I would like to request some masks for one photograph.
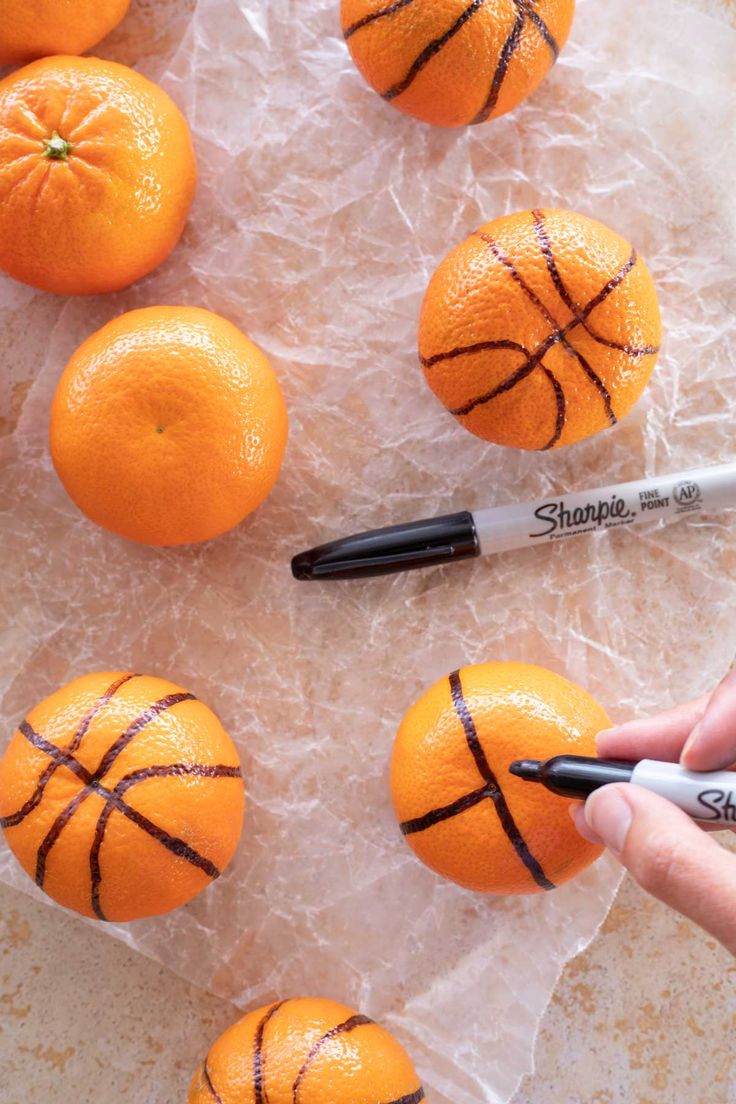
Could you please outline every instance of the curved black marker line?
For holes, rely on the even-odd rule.
[[[89,855],[89,863],[91,878],[91,903],[93,912],[98,919],[103,921],[107,919],[101,907],[100,894],[102,877],[100,863],[100,853],[108,823],[115,806],[109,801],[104,806],[97,821],[95,832]]]
[[[587,330],[587,324],[563,281],[555,260],[550,239],[547,232],[542,211],[536,208],[532,213],[535,230],[548,271],[559,296],[573,315],[576,322]],[[609,422],[614,425],[617,420],[613,411],[611,395],[601,379],[584,356],[567,340],[566,334],[569,329],[569,323],[563,332],[562,342],[567,351],[575,357],[602,397]]]
[[[540,364],[544,356],[560,339],[557,332],[553,332],[548,337],[528,359],[510,376],[487,392],[467,402],[462,407],[450,409],[450,413],[457,417],[462,417],[472,412],[476,407],[486,404],[500,395],[513,389],[533,372],[536,367]]]
[[[215,1089],[210,1074],[208,1064],[208,1057],[206,1057],[203,1066],[203,1074],[206,1086],[211,1094],[214,1101],[218,1104],[223,1104],[221,1098]]]
[[[482,107],[471,121],[469,125],[478,125],[486,121],[497,105],[498,98],[512,59],[519,45],[524,29],[527,14],[525,5],[514,0],[517,11],[511,31],[503,45],[492,80],[490,89]]]
[[[91,880],[91,902],[93,911],[99,920],[106,920],[101,904],[100,898],[102,875],[100,864],[100,854],[108,823],[113,812],[120,807],[114,799],[121,796],[131,788],[143,781],[153,778],[191,776],[211,778],[230,777],[241,777],[241,768],[233,766],[178,763],[180,764],[152,766],[134,771],[122,778],[112,791],[101,790],[100,797],[105,793],[110,794],[98,819],[89,857]],[[190,861],[189,855],[182,855]]]
[[[389,102],[405,92],[429,61],[440,52],[443,48],[462,28],[466,24],[485,2],[485,0],[473,0],[447,32],[431,41],[416,58],[405,77],[391,88],[382,94],[383,98]]]
[[[36,881],[39,886],[43,886],[48,855],[63,830],[83,803],[94,793],[106,802],[101,818],[109,807],[110,812],[116,809],[177,856],[185,859],[208,874],[213,879],[219,876],[220,872],[216,866],[184,841],[171,835],[125,802],[119,794],[132,784],[142,780],[143,771],[148,769],[162,775],[168,768],[145,768],[122,780],[114,790],[109,790],[94,779],[83,790],[79,791],[55,820],[40,847],[37,856]],[[222,767],[223,777],[238,777],[232,772],[240,768]],[[176,773],[182,773],[180,764],[176,764]],[[214,768],[204,767],[208,773]],[[105,823],[110,818],[107,812]],[[189,773],[200,773],[191,769]]]
[[[366,15],[347,28],[343,33],[346,41],[356,33],[356,32],[378,20],[392,15],[416,2],[416,0],[396,0],[396,2],[384,8]]]
[[[533,7],[531,3],[526,4],[526,12],[527,16],[537,29],[548,46],[553,56],[553,64],[557,61],[560,51],[560,47],[545,21]]]
[[[125,816],[177,857],[184,859],[192,865],[200,869],[213,880],[219,877],[221,872],[214,863],[198,852],[185,841],[167,832],[144,815],[115,796],[114,807]]]
[[[604,383],[589,363],[568,340],[568,333],[577,326],[584,324],[589,314],[612,293],[633,265],[630,258],[622,268],[572,321],[563,328],[521,275],[512,261],[503,255],[494,241],[487,234],[478,234],[490,247],[494,255],[509,271],[512,277],[532,303],[555,330],[557,339],[571,356],[576,359],[584,371],[601,395],[610,424],[615,424],[617,419],[612,407],[612,402],[610,394]],[[634,250],[634,264],[636,255]]]
[[[114,696],[121,687],[133,679],[141,676],[134,673],[125,673],[108,688],[82,720],[73,740],[68,749],[72,753],[78,749],[93,720],[101,710]]]
[[[535,208],[532,212],[535,232],[549,273],[555,287],[561,299],[575,317],[579,317],[579,310],[568,291],[559,272],[552,248],[551,242],[544,221],[544,212]]]
[[[618,419],[613,409],[611,393],[588,361],[564,336],[562,342],[563,346],[578,362],[589,379],[601,396],[610,425],[615,425]]]
[[[560,438],[564,428],[566,416],[566,402],[564,392],[557,378],[547,367],[543,365],[542,369],[551,383],[555,394],[556,406],[557,411],[555,429],[552,438],[540,451],[546,451],[552,448],[556,445]]]
[[[267,1104],[267,1097],[265,1087],[265,1079],[264,1056],[263,1051],[265,1030],[268,1024],[277,1011],[285,1005],[287,1000],[273,1004],[267,1011],[259,1023],[256,1031],[253,1068],[254,1084],[254,1094],[255,1104]]]
[[[452,700],[455,711],[461,721],[467,742],[476,763],[478,769],[486,784],[490,783],[494,790],[499,790],[498,784],[480,742],[474,722],[464,697],[459,669],[450,674],[449,681]]]
[[[124,793],[133,785],[151,778],[187,776],[193,776],[209,778],[242,778],[241,767],[234,765],[220,765],[180,763],[163,765],[154,765],[138,769],[124,776],[116,786],[113,792]]]
[[[293,1104],[298,1104],[298,1092],[303,1079],[307,1072],[310,1065],[325,1045],[332,1039],[342,1034],[348,1033],[361,1026],[373,1024],[373,1020],[363,1015],[357,1014],[326,1032],[312,1047],[294,1082],[292,1089]]]
[[[19,726],[19,730],[32,745],[45,753],[59,766],[65,766],[81,780],[87,784],[92,780],[93,776],[73,755],[65,749],[56,746],[34,730],[27,720],[23,720]]]
[[[521,861],[539,886],[547,891],[556,887],[547,877],[541,865],[532,853],[518,828],[495,775],[491,768],[479,739],[475,724],[464,697],[459,670],[450,673],[449,680],[451,696],[455,711],[462,724],[467,743],[494,807],[502,828]],[[433,810],[425,816],[432,824],[434,815],[442,810]],[[418,823],[423,818],[417,818],[414,823]],[[473,797],[479,791],[473,791]]]
[[[430,368],[441,362],[481,351],[492,350],[507,350],[518,351],[528,357],[532,354],[522,345],[510,340],[500,340],[496,341],[482,341],[471,345],[457,347],[449,351],[431,356],[427,358],[420,356],[423,368]]]
[[[55,762],[51,762],[39,777],[39,781],[36,789],[32,795],[16,813],[0,818],[0,828],[7,828],[17,826],[37,807],[41,800],[46,786],[58,767]]]
[[[99,764],[94,777],[101,780],[109,770],[117,758],[139,732],[161,713],[184,701],[197,700],[193,694],[186,692],[178,692],[166,696],[155,703],[136,718],[108,749]]]
[[[590,309],[589,305],[581,312],[568,290],[559,271],[544,220],[544,212],[536,208],[532,213],[541,251],[543,255],[551,278],[560,297],[578,322],[593,340],[602,345],[625,353],[632,358],[639,358],[646,355],[653,355],[659,352],[659,348],[652,346],[635,347],[628,344],[616,342],[605,338],[593,330],[587,320]],[[629,259],[624,267],[629,266]]]
[[[422,816],[400,823],[400,830],[404,836],[421,832],[445,820],[450,819],[471,808],[491,796],[491,790],[487,783],[478,789],[469,793],[449,804],[435,809]]]
[[[479,231],[476,235],[488,245],[495,259],[507,269],[512,277],[552,329],[558,332],[563,332],[564,328],[546,306],[520,274],[514,262],[503,254],[495,240],[485,233]]]
[[[16,813],[0,818],[0,828],[5,828],[17,826],[40,804],[47,786],[53,776],[61,765],[67,765],[53,759],[39,777],[37,786],[33,794]],[[63,750],[72,755],[77,751],[92,721],[97,714],[111,699],[120,687],[132,679],[139,676],[133,673],[127,673],[108,688],[83,718],[70,744]]]
[[[580,315],[580,321],[585,321],[589,316],[622,282],[628,274],[634,267],[638,259],[637,250],[632,248],[632,252],[629,258],[622,265],[618,271],[607,283],[600,292],[595,295],[583,309]]]
[[[45,878],[48,855],[64,829],[82,804],[89,796],[93,792],[91,788],[84,788],[74,797],[56,818],[37,851],[36,861],[35,882],[42,889]]]
[[[425,1100],[425,1093],[422,1086],[418,1090],[411,1094],[403,1096],[400,1098],[389,1103],[391,1104],[420,1104],[421,1101]]]
[[[508,73],[510,64],[521,42],[527,19],[535,26],[552,53],[553,65],[559,55],[559,46],[546,23],[528,0],[513,0],[516,10],[516,17],[510,33],[502,48],[487,98],[479,112],[471,121],[470,125],[477,125],[485,122],[496,108],[502,87]]]
[[[95,772],[91,773],[66,749],[60,748],[48,741],[33,729],[27,721],[21,722],[20,731],[33,745],[48,754],[53,761],[66,767],[84,783],[85,787],[57,817],[37,851],[35,879],[39,887],[43,886],[48,856],[64,828],[79,807],[93,791],[107,800],[114,799],[121,811],[127,815],[131,812],[119,798],[100,784],[100,780],[135,735],[160,713],[185,700],[196,700],[191,693],[176,693],[161,699],[134,720],[125,732],[108,749]],[[218,872],[213,877],[220,876]]]
[[[648,355],[657,355],[660,351],[660,346],[642,346],[638,347],[612,341],[603,337],[596,332],[592,330],[587,322],[583,324],[585,330],[593,340],[602,345],[615,350],[623,352],[633,359],[639,359]]]
[[[606,340],[599,337],[590,330],[587,325],[587,320],[592,312],[608,298],[612,292],[618,288],[628,274],[634,267],[638,258],[637,250],[633,249],[631,255],[618,271],[596,295],[586,305],[566,329],[565,333],[573,329],[578,325],[582,325],[593,338],[603,344],[609,344]],[[658,348],[651,351],[658,352]],[[616,347],[614,343],[612,347]]]
[[[466,739],[479,771],[485,782],[494,788],[491,797],[501,825],[519,857],[539,886],[546,890],[555,889],[554,884],[547,878],[538,860],[534,857],[520,832],[481,745],[473,719],[464,697],[459,670],[452,673],[449,677],[452,701],[465,733]]]

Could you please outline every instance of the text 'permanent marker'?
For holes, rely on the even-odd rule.
[[[670,519],[736,504],[736,462],[656,477],[526,503],[458,513],[375,530],[340,539],[298,554],[292,561],[292,572],[298,580],[356,579],[421,568],[630,525],[654,518]]]
[[[519,760],[510,765],[509,772],[527,781],[540,783],[553,792],[562,796],[583,800],[595,790],[614,782],[634,783],[669,800],[695,819],[709,822],[736,823],[736,773],[729,771],[707,772],[693,772],[673,763],[650,760],[631,762],[561,755],[545,761],[533,760]]]

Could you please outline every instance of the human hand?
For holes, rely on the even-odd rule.
[[[715,936],[732,954],[736,954],[736,855],[722,849],[706,831],[671,802],[638,786],[629,784],[614,784],[594,792],[584,804],[573,806],[573,819],[582,835],[609,848],[643,888]],[[712,694],[653,717],[630,722],[598,734],[597,751],[600,757],[636,761],[646,758],[680,763],[689,770],[708,771],[724,769],[736,764],[736,671],[732,671]]]

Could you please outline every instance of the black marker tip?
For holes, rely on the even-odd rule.
[[[527,781],[535,781],[540,779],[542,763],[538,760],[519,760],[511,763],[509,767],[510,773]]]
[[[303,552],[293,557],[291,561],[291,568],[292,574],[295,579],[301,581],[313,579],[312,560],[308,552]]]

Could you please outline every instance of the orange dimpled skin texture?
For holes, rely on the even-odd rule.
[[[2,0],[0,27],[0,66],[12,65],[51,55],[83,53],[94,46],[125,18],[131,0]]]
[[[21,723],[0,763],[0,822],[11,850],[29,875],[53,899],[76,912],[102,920],[125,921],[163,914],[185,903],[216,879],[234,855],[241,831],[244,808],[244,787],[236,748],[213,712],[192,694],[164,679],[128,673],[102,672],[78,678],[42,701]]]
[[[120,536],[151,545],[174,545],[208,540],[235,526],[267,497],[278,477],[288,434],[287,412],[276,376],[264,354],[229,321],[199,308],[157,307],[131,312],[117,318],[88,339],[72,357],[58,385],[51,412],[50,449],[58,475],[73,500],[90,519]]]
[[[345,1006],[330,1000],[302,998],[278,1002],[246,1015],[217,1040],[196,1073],[188,1094],[188,1104],[418,1104],[426,1098],[412,1063],[402,1046],[382,1027]]]
[[[571,801],[509,774],[510,762],[521,758],[545,759],[558,754],[595,755],[595,735],[610,724],[606,713],[586,691],[546,669],[522,663],[489,663],[462,668],[434,685],[410,708],[399,729],[392,758],[391,783],[395,811],[405,838],[419,858],[434,871],[468,889],[497,894],[525,894],[554,889],[590,865],[602,851],[579,836],[568,813]]]
[[[163,90],[128,67],[94,58],[60,56],[35,62],[0,80],[0,270],[33,287],[63,295],[87,295],[123,289],[150,272],[168,257],[182,234],[196,189],[196,163],[188,126],[177,107]]]
[[[557,58],[570,32],[575,0],[357,0],[342,0],[341,16],[343,32],[356,65],[366,80],[383,98],[405,113],[435,125],[450,127],[481,123],[509,112],[535,90]]]
[[[423,302],[419,330],[419,353],[427,382],[436,396],[465,428],[484,440],[519,449],[548,450],[579,441],[615,424],[629,412],[644,390],[655,365],[661,339],[661,323],[656,290],[647,266],[628,242],[596,220],[566,210],[536,210],[505,216],[485,225],[445,257],[431,280]]]

